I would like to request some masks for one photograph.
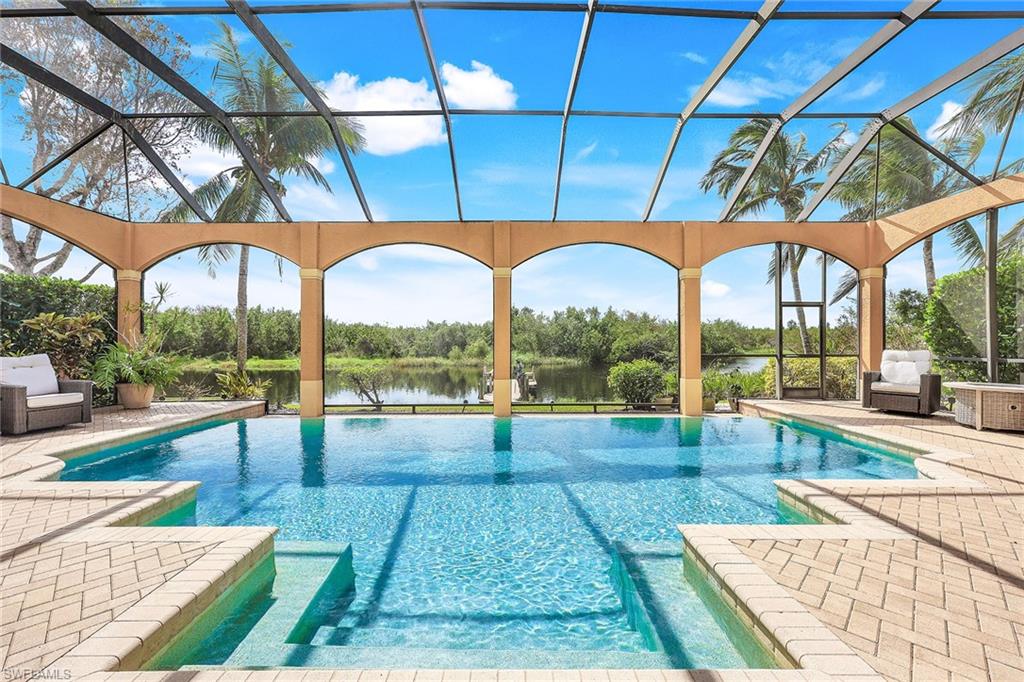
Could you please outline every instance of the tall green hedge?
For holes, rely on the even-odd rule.
[[[985,271],[983,266],[944,276],[937,280],[935,290],[927,302],[924,315],[924,338],[932,352],[939,356],[970,357],[985,357]],[[1024,255],[1017,254],[1001,257],[996,270],[999,356],[1005,358],[1019,357],[1021,325],[1024,318]],[[938,360],[937,364],[942,371],[966,380],[986,380],[984,363],[946,362]],[[1019,380],[1019,369],[1003,364],[1000,368],[1000,381],[1013,382]]]
[[[43,312],[51,312],[74,316],[89,312],[98,313],[111,324],[104,326],[109,340],[114,341],[113,325],[116,319],[116,291],[114,285],[84,284],[72,279],[5,274],[0,276],[0,328],[11,342],[16,350],[31,350],[20,346],[25,339],[20,326],[22,321],[34,317]]]

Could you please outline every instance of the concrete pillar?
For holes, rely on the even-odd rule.
[[[142,313],[141,309],[142,297],[142,272],[135,270],[116,270],[117,302],[116,325],[120,341],[130,344],[136,342],[142,333]]]
[[[884,267],[864,268],[858,271],[860,294],[859,331],[860,339],[860,372],[879,371],[884,340]]]
[[[324,321],[323,270],[316,268],[300,268],[301,291],[300,296],[300,416],[305,417],[321,417],[324,413],[324,393],[323,386],[324,352],[323,335]]]
[[[511,353],[511,309],[512,305],[511,288],[511,267],[494,267],[493,272],[493,343],[494,371],[493,412],[495,416],[506,417],[511,415],[512,402]]]
[[[680,374],[679,385],[681,414],[688,416],[700,416],[702,412],[701,355],[701,267],[687,267],[679,269],[679,322]]]

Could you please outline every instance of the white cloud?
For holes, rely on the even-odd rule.
[[[701,291],[704,296],[715,298],[720,298],[730,294],[731,288],[729,285],[709,279],[702,279],[701,284]]]
[[[462,108],[481,109],[511,109],[515,107],[518,96],[512,83],[501,78],[489,65],[473,60],[469,71],[463,70],[453,64],[445,63],[441,65],[441,73],[445,95],[450,103]]]
[[[954,101],[943,102],[941,111],[935,120],[926,131],[926,138],[931,141],[936,141],[946,136],[949,132],[941,130],[948,123],[959,113],[963,110],[963,105]]]
[[[317,170],[324,174],[331,174],[336,168],[336,164],[331,159],[324,157],[313,157],[308,160]]]
[[[304,180],[289,182],[284,201],[296,220],[316,220],[361,221],[365,218],[355,198],[331,193],[321,187]],[[374,205],[374,218],[386,221],[386,211],[379,206]]]
[[[367,253],[361,253],[353,257],[355,264],[364,270],[369,271],[376,271],[379,267],[379,260],[371,254]]]
[[[440,106],[435,91],[429,87],[425,78],[414,82],[403,78],[393,77],[361,83],[359,76],[345,72],[338,72],[327,82],[317,84],[323,89],[327,101],[332,108],[351,111],[368,110],[437,110]],[[422,147],[444,144],[446,140],[442,118],[438,116],[376,116],[372,117],[354,117],[362,127],[368,153],[380,156],[400,154]],[[513,109],[517,98],[513,84],[501,78],[489,65],[473,60],[469,72],[449,63],[441,64],[444,91],[450,104],[463,108]]]
[[[699,64],[707,64],[707,60],[704,56],[699,53],[691,51],[688,51],[680,54],[686,60]]]
[[[343,72],[337,72],[328,83],[319,83],[331,108],[343,110],[412,110],[437,109],[439,105],[435,94],[423,79],[413,82],[402,78],[392,77],[360,84],[358,76]],[[404,153],[417,148],[445,143],[443,122],[440,116],[394,116],[390,117],[356,117],[357,122],[362,126],[368,153],[381,156]]]
[[[575,162],[581,161],[587,158],[598,148],[598,141],[594,141],[581,149],[574,155],[573,160]]]
[[[211,146],[203,143],[198,143],[191,147],[188,154],[176,160],[176,165],[184,175],[183,182],[191,191],[225,169],[238,165],[241,161],[235,154],[226,154]]]
[[[886,85],[886,79],[884,74],[872,78],[853,90],[843,92],[839,95],[839,99],[843,101],[855,101],[868,98],[881,90]]]

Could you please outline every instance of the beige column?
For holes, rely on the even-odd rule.
[[[701,355],[701,310],[701,270],[698,266],[679,269],[679,322],[680,374],[679,385],[681,414],[688,416],[700,416],[702,412]]]
[[[142,331],[142,316],[141,312],[142,294],[142,272],[135,270],[116,270],[117,296],[117,308],[116,325],[120,341],[131,344],[137,341]]]
[[[511,353],[511,309],[512,305],[511,288],[511,267],[494,267],[493,272],[493,330],[494,382],[493,411],[495,416],[506,417],[511,415],[512,402]]]
[[[324,319],[323,282],[323,270],[316,268],[300,268],[300,280],[301,284],[300,301],[300,416],[305,417],[321,417],[324,413],[324,395],[323,386],[324,352],[323,335]]]
[[[884,340],[884,268],[878,267],[861,269],[858,273],[860,293],[859,330],[860,340],[860,371],[879,371]]]

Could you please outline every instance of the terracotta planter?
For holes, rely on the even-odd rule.
[[[117,384],[116,387],[119,401],[125,409],[143,409],[149,407],[153,399],[155,387],[151,385]]]
[[[704,412],[714,412],[717,402],[714,398],[702,398],[702,408]]]

